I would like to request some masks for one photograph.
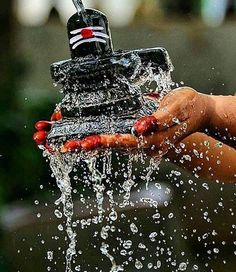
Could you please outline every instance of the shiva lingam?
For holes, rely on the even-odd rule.
[[[38,145],[46,147],[48,149],[58,149],[65,143],[69,143],[70,151],[76,149],[76,141],[91,135],[122,133],[120,134],[130,133],[135,122],[140,118],[147,115],[151,115],[157,108],[157,103],[152,100],[145,100],[144,96],[138,83],[143,77],[147,76],[147,71],[151,69],[153,74],[166,73],[172,72],[172,65],[167,52],[164,48],[158,48],[143,49],[128,51],[123,50],[113,51],[112,40],[107,17],[99,11],[92,9],[85,9],[81,0],[72,0],[78,12],[70,18],[67,24],[70,49],[71,53],[71,59],[55,63],[51,65],[51,74],[53,79],[56,84],[61,86],[64,94],[64,98],[53,115],[51,122],[41,121],[36,124],[36,129],[39,131],[34,134],[34,139]]]

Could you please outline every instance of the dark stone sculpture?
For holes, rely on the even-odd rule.
[[[104,133],[130,133],[133,125],[136,120],[145,115],[150,115],[157,107],[156,103],[150,100],[146,101],[138,83],[143,77],[147,76],[147,69],[151,70],[153,74],[164,73],[170,73],[172,66],[167,51],[163,48],[156,48],[127,51],[121,50],[114,52],[112,42],[108,21],[105,15],[97,10],[89,9],[85,9],[81,1],[73,0],[78,12],[71,17],[68,22],[68,34],[72,59],[55,63],[51,67],[52,78],[56,84],[60,85],[65,97],[59,106],[62,113],[63,119],[54,123],[47,137],[49,143],[58,143],[73,139],[80,139],[86,136]]]

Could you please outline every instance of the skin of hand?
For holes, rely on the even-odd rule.
[[[197,92],[191,88],[183,87],[172,91],[161,101],[158,110],[150,116],[143,117],[134,124],[133,130],[133,134],[97,135],[88,137],[82,140],[74,140],[66,142],[62,148],[62,152],[67,152],[74,151],[78,149],[83,149],[87,151],[93,150],[99,148],[137,149],[139,148],[157,150],[161,151],[165,153],[175,144],[194,132],[200,132],[204,130],[210,122],[211,113],[213,106],[211,106],[212,102],[209,96]],[[38,145],[44,145],[46,142],[47,131],[49,131],[53,122],[62,119],[61,113],[55,112],[51,118],[51,122],[43,121],[38,122],[35,127],[39,131],[34,134],[34,139]],[[146,97],[146,99],[156,99],[152,97]],[[140,136],[142,136],[142,141],[140,141]]]
[[[133,134],[98,135],[94,136],[90,136],[81,141],[73,141],[77,143],[76,148],[83,149],[87,151],[99,148],[137,149],[139,148],[156,151],[155,150],[165,153],[188,136],[196,132],[205,132],[210,136],[218,140],[223,141],[235,149],[236,143],[236,97],[230,96],[211,96],[200,93],[189,87],[182,87],[174,90],[167,95],[160,103],[159,109],[150,116],[143,117],[134,124],[133,130]],[[64,145],[64,151],[70,150],[70,141]],[[146,96],[147,99],[154,99],[156,98]]]
[[[167,155],[170,161],[189,171],[197,176],[210,180],[215,181],[222,181],[228,183],[236,183],[236,149],[222,143],[211,137],[210,137],[203,133],[194,133],[182,140],[180,144],[176,145],[176,147],[170,150]],[[150,156],[156,156],[153,152]]]
[[[34,133],[33,138],[33,139],[37,145],[47,149],[51,154],[53,151],[49,145],[48,145],[46,140],[47,138],[48,133],[51,129],[51,127],[55,122],[60,120],[62,119],[62,115],[60,111],[57,111],[53,113],[51,117],[51,121],[40,121],[35,124],[35,129],[38,131]]]
[[[173,90],[160,103],[158,110],[151,115],[142,118],[136,122],[133,128],[133,134],[96,135],[87,137],[82,140],[72,140],[65,143],[60,150],[63,152],[71,152],[80,150],[91,151],[95,149],[109,148],[122,149],[137,149],[141,148],[146,151],[148,155],[153,156],[167,153],[172,162],[179,164],[184,167],[192,171],[198,170],[198,174],[212,179],[219,179],[231,182],[235,182],[236,164],[233,163],[236,157],[236,150],[225,145],[222,150],[218,148],[216,139],[223,140],[230,143],[229,139],[236,136],[236,99],[233,97],[215,96],[210,96],[199,93],[192,88],[184,87]],[[39,138],[38,144],[43,144],[47,149],[45,127],[49,130],[50,124],[42,120],[43,124],[39,122],[35,125],[40,137]],[[191,162],[181,161],[181,156],[189,154],[192,158]],[[62,119],[61,113],[54,113],[54,117],[50,121],[52,122]],[[181,153],[174,152],[180,142],[185,146]],[[193,152],[194,149],[203,154],[203,158],[197,158]],[[206,130],[213,135],[214,139],[202,133],[195,132],[203,132]],[[202,144],[209,141],[210,147]],[[155,99],[153,95],[146,99]],[[222,165],[227,166],[223,168],[227,171],[222,171]],[[235,147],[235,140],[231,146]],[[210,173],[214,170],[215,175]],[[216,163],[220,161],[220,164]]]
[[[98,135],[94,136],[90,136],[81,141],[70,141],[65,144],[62,149],[63,152],[72,151],[75,149],[81,149],[89,151],[99,148],[137,149],[140,148],[150,150],[157,150],[165,154],[172,146],[191,134],[198,131],[203,131],[209,121],[210,114],[208,105],[209,103],[209,97],[199,93],[192,89],[187,87],[185,88],[180,88],[173,91],[162,100],[158,109],[153,115],[144,117],[136,122],[133,128],[133,134]],[[153,97],[147,97],[147,99],[153,99]],[[142,140],[140,142],[140,136],[142,136]]]
[[[208,126],[209,129],[208,134],[213,137],[233,147],[234,148],[236,148],[236,96],[210,96],[210,101],[209,105],[211,105],[211,115],[210,122]]]

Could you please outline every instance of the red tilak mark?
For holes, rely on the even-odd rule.
[[[54,112],[52,116],[51,117],[51,121],[58,121],[62,119],[63,117],[61,111],[57,111],[59,112]]]
[[[141,135],[146,135],[151,133],[157,130],[157,119],[153,116],[147,116],[142,118],[136,122],[133,128],[134,132],[134,134],[138,136]]]
[[[64,153],[76,151],[80,149],[81,147],[81,141],[79,140],[73,140],[66,142],[61,149],[61,152]]]
[[[86,39],[94,37],[94,33],[92,29],[84,28],[86,29],[81,30],[81,34],[84,39]]]
[[[99,136],[90,136],[86,138],[81,142],[82,149],[84,149],[86,151],[91,151],[100,147],[101,147],[101,137]]]
[[[33,136],[33,138],[37,145],[44,145],[46,142],[47,134],[49,134],[45,131],[40,131],[36,132]]]
[[[41,131],[50,131],[52,124],[52,122],[46,121],[40,121],[36,123],[35,126],[36,130]]]

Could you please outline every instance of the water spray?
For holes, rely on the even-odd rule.
[[[91,142],[95,146],[99,134],[130,134],[135,122],[143,116],[150,115],[158,108],[157,100],[145,98],[145,93],[151,93],[148,84],[153,80],[156,84],[155,95],[163,96],[170,90],[171,74],[173,67],[167,52],[164,48],[155,48],[132,50],[124,50],[114,51],[107,17],[99,11],[92,9],[85,9],[81,0],[73,0],[77,11],[68,21],[67,28],[71,55],[71,59],[53,63],[51,67],[51,75],[56,85],[60,86],[64,96],[52,117],[51,122],[41,121],[36,124],[37,133],[33,136],[37,144],[44,149],[49,159],[51,168],[61,192],[61,196],[56,202],[58,206],[61,202],[63,206],[63,213],[66,219],[66,231],[68,238],[69,246],[66,252],[66,272],[72,272],[73,261],[76,256],[76,250],[77,234],[73,226],[73,220],[74,206],[72,198],[72,184],[70,174],[75,174],[77,166],[88,165],[84,167],[91,173],[91,184],[96,194],[98,212],[98,216],[93,218],[93,222],[101,223],[104,219],[103,201],[106,187],[103,182],[105,176],[106,184],[111,182],[109,175],[111,175],[111,163],[112,159],[110,150],[106,150],[104,155],[99,154],[85,157],[79,151],[78,144],[82,138],[92,135]],[[121,187],[125,193],[124,200],[120,207],[124,208],[129,205],[130,192],[135,183],[132,178],[132,167],[133,157],[129,154],[129,162],[127,166],[127,179]],[[100,250],[112,263],[111,272],[124,271],[123,265],[118,265],[109,249],[109,245],[103,241]],[[108,194],[110,203],[109,224],[117,219],[117,213],[114,208],[113,190]],[[102,156],[103,168],[102,172],[98,171],[97,166]],[[136,261],[135,267],[139,269],[141,263]],[[153,170],[150,166],[148,172],[149,177]],[[101,233],[101,239],[105,238]],[[80,271],[80,267],[75,270]]]
[[[77,10],[78,14],[82,13],[82,14],[86,15],[86,11],[84,6],[81,0],[73,0],[73,2]]]
[[[136,121],[143,116],[152,114],[157,108],[157,103],[152,100],[145,101],[140,82],[145,82],[152,74],[153,78],[164,76],[170,78],[170,74],[173,69],[171,62],[166,49],[160,47],[134,50],[125,50],[113,51],[112,39],[110,31],[108,19],[102,12],[92,9],[85,9],[81,0],[72,0],[78,12],[69,19],[67,26],[70,50],[71,54],[71,59],[54,63],[51,66],[51,75],[56,85],[59,85],[64,95],[62,102],[58,105],[57,109],[60,113],[60,118],[54,118],[52,123],[46,125],[41,123],[35,127],[40,131],[34,137],[37,143],[49,147],[54,150],[60,150],[61,146],[69,141],[80,140],[86,136],[102,134],[126,133],[130,133],[133,126]],[[47,132],[43,134],[41,130],[41,126],[47,126]],[[41,141],[44,136],[46,138]]]
[[[81,0],[73,0],[73,2],[77,10],[79,16],[81,15],[84,21],[85,22],[89,23],[88,19],[89,19],[87,15],[86,16],[86,11],[84,6]]]

